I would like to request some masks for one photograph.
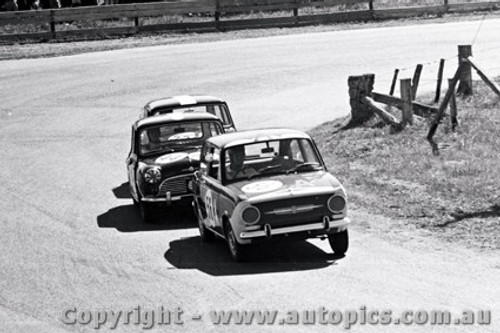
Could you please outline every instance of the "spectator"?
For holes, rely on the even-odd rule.
[[[17,11],[18,9],[18,8],[17,4],[15,0],[5,0],[5,4],[4,5],[5,11]]]

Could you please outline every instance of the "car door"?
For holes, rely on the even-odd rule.
[[[135,140],[136,129],[135,126],[132,126],[131,141],[131,149],[129,155],[126,160],[128,176],[130,192],[131,195],[135,201],[140,201],[139,196],[137,191],[136,180],[136,173],[138,161],[137,152],[135,148],[136,147]]]
[[[220,149],[211,145],[206,145],[203,150],[201,158],[202,167],[200,170],[201,175],[199,187],[199,191],[200,207],[205,224],[208,228],[220,234],[221,225],[219,205],[220,189]]]

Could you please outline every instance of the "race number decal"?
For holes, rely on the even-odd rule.
[[[187,157],[188,155],[187,153],[183,152],[176,152],[178,153],[173,153],[164,155],[159,157],[155,160],[156,163],[161,164],[166,164],[175,162],[183,159]]]
[[[217,224],[217,203],[215,199],[211,190],[207,190],[205,194],[205,204],[207,216],[208,224],[214,228]]]
[[[242,187],[242,191],[246,193],[262,193],[272,191],[277,189],[283,186],[283,183],[279,181],[274,180],[270,180],[268,181],[260,181],[248,184]]]

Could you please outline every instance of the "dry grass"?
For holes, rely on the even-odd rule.
[[[452,133],[446,117],[435,136],[440,148],[440,156],[434,156],[429,144],[425,139],[428,129],[427,121],[422,119],[398,134],[390,134],[389,129],[374,119],[364,127],[336,130],[332,129],[333,123],[327,123],[311,130],[331,170],[344,183],[355,207],[396,219],[405,224],[429,229],[450,241],[460,241],[470,246],[485,249],[500,249],[500,189],[498,181],[500,177],[500,123],[499,98],[482,83],[478,83],[475,96],[463,100],[458,98],[460,126]]]

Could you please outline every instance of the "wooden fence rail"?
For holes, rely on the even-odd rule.
[[[410,17],[425,15],[440,15],[445,13],[500,9],[500,1],[472,3],[447,4],[447,0],[441,0],[443,4],[419,7],[410,7],[394,9],[377,9],[376,0],[183,0],[181,1],[127,4],[107,6],[96,6],[29,11],[7,12],[0,12],[0,41],[10,41],[33,39],[54,39],[68,37],[96,35],[131,34],[143,31],[191,31],[241,29],[283,26],[298,26],[303,25],[387,19]],[[210,13],[214,20],[190,22],[155,24],[141,24],[138,18],[157,17],[172,15],[185,15],[195,13]],[[87,29],[62,30],[57,27],[65,22],[80,21],[88,21],[92,22],[117,19],[130,19],[132,23],[128,26],[116,26]],[[290,16],[247,19],[232,19],[229,13],[246,13],[258,11],[276,11],[292,11]],[[354,4],[356,9],[350,9],[326,14],[304,15],[299,10],[309,7],[323,7],[348,6]],[[8,28],[13,25],[38,25],[45,26],[45,30],[39,27],[37,32],[15,33],[9,33],[13,30]],[[226,15],[227,19],[221,20]]]

